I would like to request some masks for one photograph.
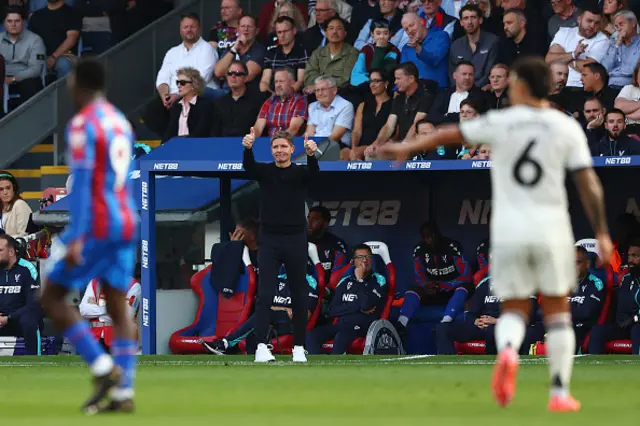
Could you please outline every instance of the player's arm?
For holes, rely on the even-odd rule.
[[[79,311],[81,316],[88,319],[97,318],[103,315],[107,314],[106,306],[99,306],[98,301],[94,292],[92,282],[90,282],[86,289],[82,299],[79,306]]]
[[[469,283],[473,281],[472,276],[471,269],[470,265],[462,253],[458,252],[454,257],[454,264],[457,271],[459,275],[454,279],[450,281],[444,282],[440,282],[440,287],[449,290],[455,290],[459,288],[464,288],[463,285]]]
[[[484,303],[485,297],[488,294],[489,282],[488,283],[489,278],[485,278],[485,279],[481,281],[475,289],[474,293],[470,300],[469,309],[465,317],[465,320],[472,323],[480,316],[483,311],[484,307]]]
[[[10,316],[12,318],[19,318],[23,315],[32,315],[39,311],[38,294],[39,294],[40,286],[36,269],[34,268],[30,268],[30,273],[22,281],[21,286],[25,296],[25,305],[13,312]]]
[[[428,135],[418,136],[414,142],[407,142],[396,144],[387,144],[381,148],[381,152],[385,155],[395,156],[399,160],[403,160],[416,154],[422,152],[427,152],[435,150],[437,146],[441,145],[447,147],[459,146],[465,140],[458,125],[449,124],[440,126],[436,131]]]
[[[420,245],[415,247],[413,257],[414,281],[417,286],[424,286],[429,280],[427,276],[426,271],[424,265],[422,261],[422,256],[420,248]]]
[[[334,249],[333,255],[332,268],[332,273],[344,267],[349,262],[347,254],[347,250],[345,244],[342,240],[338,240]]]
[[[380,305],[382,300],[386,299],[386,295],[387,287],[385,278],[378,274],[373,274],[369,279],[375,282],[364,288],[364,290],[359,298],[359,306],[361,311],[370,313],[375,308]]]
[[[306,274],[306,280],[308,285],[307,302],[307,310],[310,316],[315,310],[319,299],[318,288],[317,282],[313,276]]]

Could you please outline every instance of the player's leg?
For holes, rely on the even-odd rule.
[[[437,353],[441,355],[457,355],[454,342],[466,342],[474,340],[484,340],[485,336],[484,329],[480,329],[471,322],[463,321],[443,322],[436,326],[436,331]]]
[[[452,322],[457,316],[459,314],[464,312],[464,306],[467,300],[469,293],[469,288],[466,287],[472,287],[472,284],[466,286],[460,287],[455,290],[452,296],[449,300],[445,308],[444,313],[442,320],[443,323]]]
[[[597,324],[592,327],[589,339],[588,348],[588,353],[593,355],[598,354],[605,354],[605,345],[607,341],[621,339],[629,338],[628,331],[622,329],[616,324]]]
[[[398,331],[402,334],[406,334],[406,328],[411,319],[420,307],[423,301],[427,299],[429,295],[424,287],[418,286],[411,286],[405,293],[403,302],[400,310],[400,314],[398,318]]]
[[[306,297],[309,289],[306,279],[308,248],[306,234],[300,234],[298,235],[292,235],[287,237],[287,246],[284,255],[284,264],[287,275],[290,288],[291,300],[291,305],[293,313],[292,323],[293,327],[294,351],[295,349],[294,358],[298,358],[302,363],[304,356],[304,349],[307,321],[308,317],[306,305]]]
[[[318,354],[324,354],[322,347],[324,343],[334,338],[340,329],[339,324],[329,324],[327,325],[315,328],[306,333],[306,348],[309,354],[315,355]]]
[[[255,310],[256,320],[255,334],[257,345],[255,360],[257,362],[267,362],[275,360],[267,346],[272,302],[277,290],[278,282],[278,273],[282,263],[279,247],[280,242],[278,236],[271,235],[262,233],[260,236],[258,254],[260,272],[259,276],[258,293]]]
[[[218,355],[224,355],[227,350],[234,347],[243,340],[248,338],[249,335],[253,333],[256,323],[256,316],[255,313],[224,338],[211,341],[202,340],[202,344],[210,353]],[[247,351],[249,351],[249,345],[247,345]],[[252,352],[255,348],[251,348]],[[255,339],[251,339],[255,342]]]
[[[39,328],[41,317],[38,309],[38,313],[31,313],[22,315],[18,321],[18,325],[19,331],[23,338],[25,343],[26,355],[40,355],[40,345],[41,345],[39,332]]]
[[[335,334],[333,346],[331,353],[333,355],[342,355],[347,353],[349,347],[353,341],[360,337],[365,337],[371,323],[357,323],[344,322],[339,325],[338,332]]]

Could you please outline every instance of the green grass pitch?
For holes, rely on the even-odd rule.
[[[520,371],[516,399],[508,409],[500,409],[493,403],[489,388],[493,357],[365,357],[361,356],[311,357],[308,365],[292,365],[288,357],[278,357],[278,362],[268,365],[253,365],[251,357],[177,356],[140,357],[136,393],[137,412],[133,415],[105,415],[87,418],[77,409],[90,392],[90,379],[88,370],[77,357],[7,358],[0,359],[0,421],[6,425],[116,425],[171,425],[175,426],[208,425],[423,425],[440,426],[601,425],[638,423],[640,409],[640,357],[608,356],[601,357],[591,356],[577,357],[574,371],[573,394],[584,403],[582,413],[550,414],[546,412],[547,392],[547,364],[543,358],[523,358]]]

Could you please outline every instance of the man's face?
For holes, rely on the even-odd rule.
[[[489,78],[491,86],[493,91],[501,91],[507,88],[509,83],[507,70],[500,68],[493,68],[490,73],[490,77]]]
[[[596,86],[600,81],[599,74],[596,74],[586,67],[584,67],[581,74],[581,80],[583,84],[585,91],[595,92]]]
[[[605,128],[609,134],[612,139],[617,139],[624,130],[625,130],[626,126],[624,117],[620,114],[616,113],[611,113],[607,115],[605,123]]]
[[[595,36],[599,30],[601,21],[601,15],[593,14],[587,11],[580,16],[578,18],[579,34],[583,37],[589,39]]]
[[[422,230],[421,236],[422,240],[426,247],[430,249],[434,249],[437,245],[439,241],[439,237],[435,229],[429,228],[425,228],[427,229]]]
[[[359,268],[363,268],[365,275],[367,275],[372,271],[373,265],[373,256],[370,250],[363,249],[359,249],[355,251],[353,258],[354,267]]]
[[[482,22],[482,18],[478,16],[475,11],[463,11],[461,18],[461,23],[464,29],[467,34],[475,34],[480,28]]]
[[[344,26],[342,22],[338,20],[334,20],[328,23],[325,33],[328,41],[334,43],[338,43],[343,42],[346,36],[346,32]]]
[[[477,155],[476,155],[478,159],[484,160],[488,160],[490,157],[490,146],[485,144],[482,144],[478,150]]]
[[[239,22],[239,27],[238,31],[239,35],[244,37],[248,42],[252,42],[255,38],[256,34],[256,28],[255,21],[251,17],[245,16]]]
[[[225,22],[234,21],[240,18],[241,14],[241,9],[239,8],[236,0],[223,0],[221,3],[221,19]]]
[[[296,31],[295,27],[290,24],[292,23],[286,22],[278,23],[275,26],[276,35],[278,39],[278,44],[282,46],[288,46],[293,43],[295,39]]]
[[[629,266],[632,267],[639,267],[640,265],[640,247],[638,246],[630,246],[628,250],[628,254],[627,258]]]
[[[477,111],[469,105],[463,105],[460,109],[460,120],[461,122],[469,120],[478,117],[479,115]]]
[[[275,73],[274,79],[274,83],[275,91],[276,95],[280,97],[288,97],[292,92],[293,87],[293,83],[292,79],[290,75],[287,71],[280,71]]]
[[[395,10],[397,6],[397,2],[393,0],[379,0],[379,5],[380,11],[382,15],[389,15],[395,12]]]
[[[555,14],[562,14],[571,7],[572,1],[573,0],[551,0],[551,5],[553,10]]]
[[[423,123],[418,126],[417,132],[419,136],[425,136],[435,132],[435,126],[431,123]]]
[[[12,14],[8,14],[4,21],[4,24],[7,32],[11,35],[17,35],[21,34],[24,28],[24,22],[20,15],[15,13],[10,13]]]
[[[506,13],[503,18],[504,31],[507,38],[512,39],[517,38],[520,34],[524,27],[524,23],[516,14],[512,13]]]
[[[577,277],[582,278],[587,275],[590,263],[588,256],[580,251],[576,251],[576,271]]]
[[[195,43],[199,39],[200,35],[200,26],[198,22],[190,18],[184,18],[180,24],[180,34],[183,41],[189,43]]]
[[[555,89],[558,90],[562,90],[566,86],[568,78],[569,70],[566,65],[555,64],[551,66],[552,77]]]
[[[459,65],[454,73],[454,79],[456,83],[456,89],[461,92],[470,90],[474,84],[474,67],[467,65]]]
[[[439,9],[442,3],[442,0],[425,0],[423,3],[424,11],[426,15],[430,16],[435,15]]]
[[[7,241],[3,239],[0,239],[0,268],[6,268],[14,260],[15,256],[15,251],[9,249]]]
[[[333,10],[330,2],[321,0],[316,3],[316,7],[315,11],[316,15],[316,22],[319,24],[323,24],[337,13]]]
[[[320,212],[314,211],[310,211],[307,217],[308,223],[307,222],[308,233],[311,235],[318,235],[328,228],[328,223],[325,221]]]
[[[604,115],[604,110],[600,102],[594,100],[590,100],[585,102],[583,111],[586,121],[590,122],[594,120],[599,116]]]
[[[275,139],[271,144],[271,149],[275,162],[281,164],[286,163],[290,160],[293,153],[294,147],[285,139]]]
[[[426,29],[419,19],[414,16],[409,16],[407,17],[403,17],[402,22],[402,26],[408,36],[412,40],[423,40]]]
[[[238,64],[232,64],[229,68],[226,79],[229,87],[232,89],[235,89],[246,86],[246,80],[247,76],[243,68]]]
[[[634,36],[637,32],[637,22],[633,22],[629,20],[625,17],[621,15],[614,18],[614,25],[617,31],[626,35],[627,36]]]
[[[332,103],[335,98],[337,94],[337,90],[336,86],[332,85],[329,81],[324,80],[319,82],[315,86],[315,92],[317,101],[323,106],[328,107]]]
[[[398,92],[403,93],[407,91],[414,80],[403,70],[396,70],[394,73],[395,80],[395,84]]]
[[[12,182],[8,180],[0,180],[0,200],[4,203],[9,203],[14,197],[14,191]]]

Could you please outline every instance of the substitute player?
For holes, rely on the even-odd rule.
[[[93,414],[102,411],[133,411],[133,383],[137,345],[134,325],[130,318],[126,295],[134,270],[136,255],[136,231],[138,219],[128,177],[132,155],[133,139],[131,126],[123,114],[104,98],[105,70],[100,63],[90,60],[83,60],[78,63],[68,81],[74,102],[79,111],[72,119],[67,130],[68,154],[73,176],[73,187],[70,196],[70,224],[52,247],[50,266],[42,298],[43,307],[56,325],[75,346],[78,352],[89,365],[94,376],[95,391],[82,407],[87,413]],[[64,299],[68,291],[85,287],[87,282],[93,278],[100,279],[106,299],[107,311],[113,322],[112,359],[94,338],[86,321],[82,319],[78,311],[67,304]],[[111,397],[110,404],[101,404],[109,393]]]
[[[569,393],[575,341],[570,309],[566,298],[576,285],[575,254],[565,183],[565,169],[571,171],[583,204],[595,232],[603,262],[608,263],[613,247],[607,228],[601,183],[594,171],[586,137],[578,122],[556,110],[552,109],[544,98],[550,93],[552,79],[549,68],[541,59],[525,57],[515,62],[511,70],[509,96],[513,108],[492,112],[459,125],[447,126],[410,144],[387,144],[382,151],[403,160],[415,153],[434,149],[439,145],[454,146],[463,141],[468,145],[492,144],[493,215],[491,224],[492,276],[496,296],[504,299],[501,316],[496,326],[496,343],[499,354],[496,363],[492,385],[494,397],[500,406],[507,406],[514,396],[518,359],[517,351],[523,340],[530,307],[528,297],[540,291],[547,337],[551,382],[551,392],[548,407],[549,411],[578,411],[581,405]]]

